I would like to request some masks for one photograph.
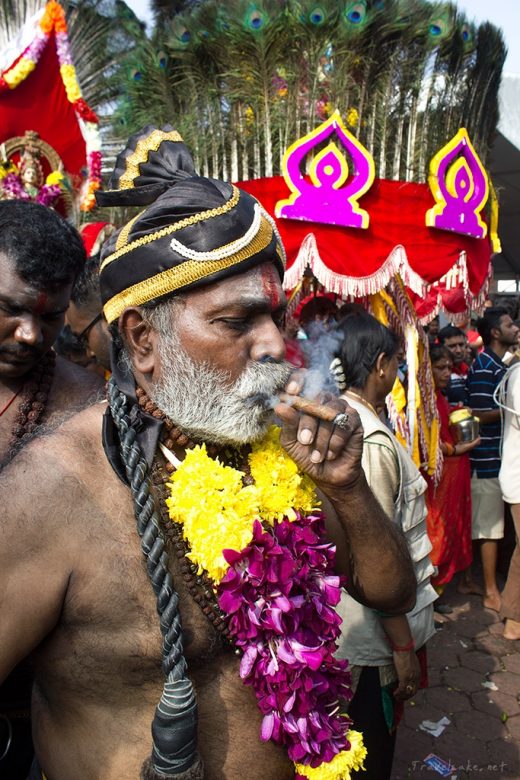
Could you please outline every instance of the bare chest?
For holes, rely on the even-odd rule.
[[[103,469],[92,489],[86,488],[86,496],[78,495],[70,501],[70,517],[62,518],[78,536],[76,561],[60,623],[46,641],[36,659],[39,677],[48,689],[45,693],[49,701],[59,690],[59,696],[67,693],[88,700],[119,701],[137,694],[157,699],[163,686],[162,659],[162,638],[156,600],[147,570],[128,488],[118,482],[112,472]],[[180,600],[179,609],[182,623],[184,652],[190,666],[196,667],[223,651],[215,630],[187,590],[178,559],[170,553],[169,565]]]

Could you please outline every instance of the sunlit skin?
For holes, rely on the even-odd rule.
[[[186,297],[185,302],[177,311],[175,325],[176,329],[183,334],[183,349],[198,363],[208,362],[213,368],[226,372],[231,386],[243,372],[249,361],[260,361],[269,357],[277,361],[283,360],[285,353],[285,345],[281,331],[286,302],[279,275],[271,263],[241,275],[239,289],[235,277],[227,278],[217,284],[194,290]],[[123,327],[133,331],[139,353],[137,378],[157,380],[160,373],[160,361],[154,360],[147,340],[149,335],[155,347],[157,340],[156,334],[146,328],[137,310],[128,309],[123,316]]]
[[[102,451],[101,422],[107,404],[95,404],[67,421],[56,432],[25,447],[20,459],[0,473],[3,521],[0,525],[0,593],[5,594],[0,631],[0,679],[24,656],[31,655],[35,668],[34,738],[43,771],[48,778],[84,778],[88,780],[118,780],[139,777],[142,763],[151,751],[150,725],[165,681],[161,667],[162,640],[155,599],[142,557],[130,491],[115,475]],[[280,403],[283,446],[322,491],[327,512],[329,537],[337,544],[337,571],[346,575],[349,589],[373,608],[400,614],[412,608],[415,585],[413,570],[401,540],[368,489],[360,467],[362,432],[354,412],[351,430],[336,429]],[[239,677],[240,659],[216,640],[214,629],[188,592],[175,555],[170,556],[170,565],[180,601],[184,650],[198,700],[199,747],[205,763],[205,780],[243,780],[245,767],[248,780],[291,780],[295,770],[284,749],[258,739],[262,717],[250,688]],[[227,373],[232,384],[250,361],[283,360],[284,345],[280,330],[285,298],[279,281],[268,294],[263,286],[261,269],[253,269],[185,294],[170,316],[182,347],[189,355]],[[161,375],[157,334],[136,307],[123,312],[119,322],[137,378],[146,391]],[[332,408],[343,412],[347,404],[334,398]],[[299,391],[299,381],[294,378],[288,392]]]

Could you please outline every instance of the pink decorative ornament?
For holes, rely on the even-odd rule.
[[[426,212],[426,222],[427,226],[471,236],[482,240],[487,234],[487,226],[480,216],[480,212],[488,200],[489,192],[488,178],[483,166],[471,143],[466,128],[461,128],[457,133],[431,160],[428,182],[436,204]]]
[[[367,228],[369,224],[369,213],[360,208],[357,202],[370,188],[375,176],[373,159],[368,151],[343,124],[340,114],[336,111],[327,121],[291,145],[285,153],[282,164],[283,176],[292,193],[288,199],[276,202],[276,217],[304,220],[355,228]],[[310,182],[304,175],[305,157],[320,144],[331,137],[336,138],[315,154],[308,172]],[[351,173],[345,154],[337,147],[336,139],[351,158],[353,169]]]

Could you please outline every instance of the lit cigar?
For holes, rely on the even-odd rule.
[[[337,418],[343,413],[338,413],[338,411],[322,404],[316,403],[300,396],[294,396],[283,393],[280,396],[280,400],[290,406],[299,411],[324,421],[337,423]],[[346,415],[341,416],[346,417]]]

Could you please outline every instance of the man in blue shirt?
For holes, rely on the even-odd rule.
[[[484,344],[484,350],[477,356],[468,373],[467,384],[469,406],[480,420],[481,444],[472,450],[470,455],[472,474],[471,482],[472,500],[472,537],[480,542],[484,581],[484,606],[499,611],[501,600],[496,581],[496,569],[498,542],[503,536],[504,514],[502,495],[498,479],[501,459],[502,425],[500,411],[492,396],[506,370],[503,358],[507,351],[517,343],[520,331],[505,308],[493,307],[486,310],[483,317],[478,320],[477,328]]]

